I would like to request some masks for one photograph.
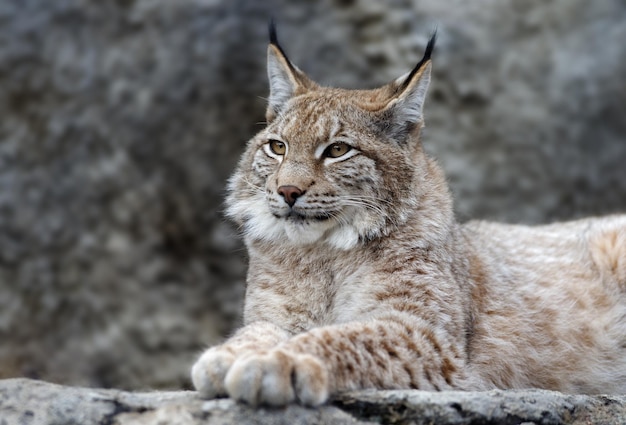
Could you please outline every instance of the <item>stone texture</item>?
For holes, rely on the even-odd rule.
[[[555,392],[536,390],[519,391],[451,392],[434,393],[417,391],[364,391],[343,394],[331,403],[315,409],[294,405],[283,408],[253,408],[225,399],[206,401],[198,399],[194,392],[161,392],[133,393],[124,391],[67,387],[24,379],[0,380],[0,424],[59,425],[81,424],[120,425],[150,425],[158,424],[181,425],[272,424],[276,425],[345,424],[464,424],[596,424],[621,424],[626,414],[626,397],[567,395]]]
[[[439,42],[435,57],[434,81],[427,108],[426,147],[440,159],[449,176],[460,219],[485,218],[531,223],[626,210],[626,122],[623,118],[626,107],[626,4],[621,0],[494,1],[377,0],[176,0],[3,0],[0,4],[0,348],[0,377],[28,376],[77,385],[134,389],[187,387],[191,361],[204,345],[215,343],[238,323],[246,259],[235,232],[220,215],[224,183],[245,143],[264,119],[266,24],[272,14],[278,20],[281,39],[294,62],[322,83],[352,87],[371,87],[401,75],[419,59],[431,29],[438,24]]]

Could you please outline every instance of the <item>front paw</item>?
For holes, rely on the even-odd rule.
[[[235,360],[235,357],[229,349],[219,346],[207,349],[192,367],[191,376],[193,385],[199,393],[201,397],[210,399],[222,396],[228,396],[224,386],[224,381],[225,377]]]
[[[232,398],[255,406],[261,404],[276,406],[281,406],[297,401],[305,405],[312,406],[320,405],[328,399],[330,387],[328,371],[319,359],[309,355],[293,353],[277,349],[265,354],[254,354],[238,359],[232,366],[226,375],[225,386],[228,393]]]

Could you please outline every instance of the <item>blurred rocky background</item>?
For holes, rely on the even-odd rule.
[[[293,61],[323,84],[365,88],[386,82],[409,70],[421,56],[429,33],[437,26],[439,35],[424,138],[427,150],[437,156],[448,173],[460,219],[480,218],[527,223],[537,223],[626,210],[626,3],[622,0],[496,0],[389,0],[267,0],[1,0],[0,5],[0,378],[27,376],[68,384],[134,389],[187,387],[191,361],[205,345],[217,342],[238,323],[244,286],[245,256],[235,230],[221,216],[224,184],[246,142],[264,119],[266,28],[271,15],[278,21],[280,38]]]

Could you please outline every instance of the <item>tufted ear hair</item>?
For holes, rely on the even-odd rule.
[[[393,94],[384,109],[384,111],[389,118],[392,131],[400,137],[405,136],[410,133],[415,129],[423,126],[423,107],[425,100],[428,87],[430,83],[431,65],[431,57],[436,41],[436,30],[429,40],[423,57],[415,67],[410,72],[395,80],[391,85]]]
[[[267,68],[270,90],[266,114],[267,122],[271,122],[281,111],[291,98],[314,88],[317,85],[311,80],[299,69],[291,63],[278,41],[275,24],[272,20],[269,25],[269,31],[270,43],[268,47]]]

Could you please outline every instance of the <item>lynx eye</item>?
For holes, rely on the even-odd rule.
[[[345,143],[333,143],[325,149],[324,154],[323,152],[324,157],[331,158],[338,158],[344,155],[350,151],[352,147]]]
[[[268,144],[271,151],[273,153],[280,156],[285,155],[286,151],[286,144],[283,142],[277,140],[271,139],[273,140],[269,140]]]

